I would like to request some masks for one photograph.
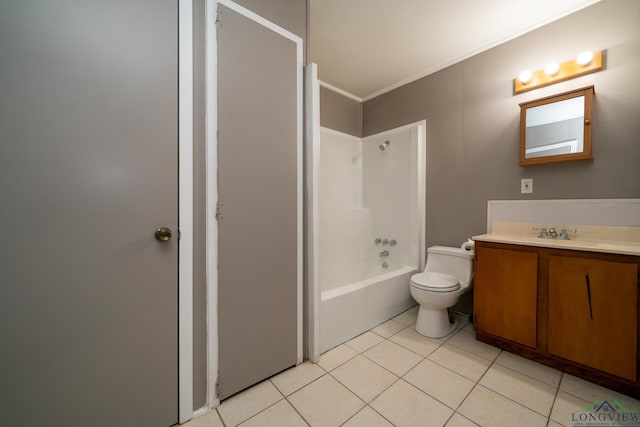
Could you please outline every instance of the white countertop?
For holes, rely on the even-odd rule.
[[[543,238],[510,234],[496,233],[490,233],[471,237],[475,241],[502,243],[551,248],[565,249],[618,254],[640,256],[640,242],[614,241],[603,240],[573,239],[568,240]]]

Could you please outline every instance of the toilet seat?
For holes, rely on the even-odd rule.
[[[432,292],[450,292],[458,290],[460,287],[459,279],[453,276],[441,273],[433,272],[424,272],[412,276],[410,281],[411,285],[419,289]]]

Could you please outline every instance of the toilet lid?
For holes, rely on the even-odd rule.
[[[449,292],[454,291],[460,288],[460,284],[458,278],[447,274],[432,272],[423,272],[415,275],[411,277],[411,284],[416,287],[422,289],[434,292]]]

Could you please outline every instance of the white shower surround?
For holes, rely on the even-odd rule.
[[[405,310],[415,304],[409,293],[409,277],[423,267],[425,255],[425,122],[421,121],[362,139],[321,127],[320,140],[318,226],[318,256],[320,291],[320,350],[325,351],[367,330]],[[395,247],[374,244],[375,237],[394,239],[398,242]],[[377,147],[387,140],[391,142],[383,152]],[[382,250],[389,250],[389,256],[382,260],[379,255]],[[385,259],[390,266],[386,269],[381,266]]]

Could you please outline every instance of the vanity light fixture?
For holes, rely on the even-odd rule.
[[[519,80],[524,84],[526,84],[530,82],[532,77],[532,72],[528,70],[524,70],[519,76]]]
[[[518,77],[514,79],[514,93],[517,94],[567,80],[591,73],[599,71],[603,68],[603,51],[598,51],[594,52],[584,51],[576,58],[560,63],[552,62],[543,69],[532,72],[528,71],[523,71]]]
[[[555,75],[559,72],[560,68],[559,64],[556,62],[552,62],[545,67],[544,71],[547,75],[551,76]]]
[[[581,66],[586,66],[590,64],[592,62],[594,55],[592,52],[588,51],[583,51],[585,52],[580,53],[576,59],[577,64]]]

